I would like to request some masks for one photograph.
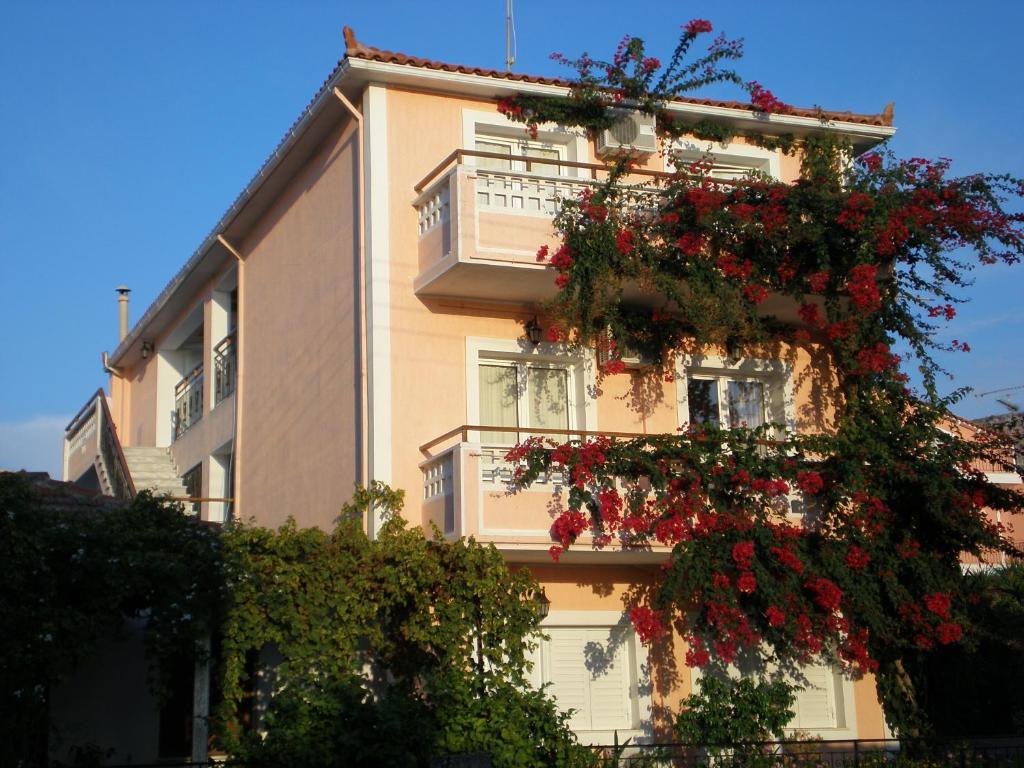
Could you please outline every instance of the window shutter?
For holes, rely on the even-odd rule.
[[[548,642],[548,666],[546,676],[551,684],[548,690],[555,698],[561,710],[575,709],[569,726],[575,731],[596,730],[627,730],[635,727],[632,703],[632,678],[627,647],[623,644],[616,644],[610,657],[599,669],[593,670],[587,668],[587,646],[608,649],[610,629],[551,628],[546,630],[550,638]]]
[[[834,697],[833,673],[831,669],[823,666],[814,666],[801,669],[806,681],[804,689],[796,692],[795,716],[792,726],[800,729],[811,730],[834,728],[838,727]]]

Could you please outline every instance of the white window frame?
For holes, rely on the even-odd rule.
[[[578,162],[589,162],[589,143],[584,132],[568,129],[552,122],[539,125],[536,139],[528,138],[525,124],[514,122],[498,112],[465,109],[463,113],[463,146],[473,151],[477,139],[509,144],[513,149],[513,154],[520,154],[514,149],[519,146],[529,146],[547,149],[558,149],[561,159]],[[560,175],[571,177],[580,175],[575,168],[565,168]],[[476,158],[466,157],[467,165],[476,165]],[[526,169],[517,169],[513,164],[513,171],[522,173]]]
[[[749,170],[756,170],[767,174],[777,181],[781,178],[781,167],[778,153],[760,147],[734,142],[726,144],[717,144],[713,142],[688,139],[680,139],[672,144],[670,152],[665,155],[665,170],[672,172],[681,168],[675,161],[680,160],[684,165],[707,159],[728,166],[737,166]]]
[[[466,374],[467,424],[480,425],[479,378],[479,365],[491,363],[516,365],[519,372],[517,377],[521,384],[520,407],[526,406],[526,415],[528,420],[528,405],[524,402],[526,397],[524,376],[527,366],[561,368],[568,371],[567,389],[570,430],[593,431],[597,429],[596,403],[590,394],[596,387],[593,356],[589,351],[563,344],[541,343],[534,347],[530,343],[517,340],[468,337],[466,351]],[[529,424],[520,423],[523,436],[529,434]],[[471,442],[479,442],[479,432],[472,432]]]
[[[609,643],[623,643],[629,684],[628,696],[632,711],[633,728],[610,730],[580,730],[575,732],[582,744],[612,744],[617,735],[620,744],[630,737],[634,743],[647,743],[653,739],[650,665],[647,648],[639,641],[625,613],[611,610],[574,611],[570,610],[552,610],[541,624],[541,630],[562,629],[606,630]],[[531,683],[538,688],[552,677],[553,672],[548,641],[542,641],[534,654]]]
[[[677,413],[679,424],[685,428],[690,424],[688,397],[689,379],[718,379],[720,426],[728,429],[727,380],[756,381],[763,383],[765,402],[765,423],[783,424],[788,432],[796,433],[795,399],[793,385],[792,366],[786,361],[746,358],[735,360],[716,355],[682,355],[676,359],[677,401]]]

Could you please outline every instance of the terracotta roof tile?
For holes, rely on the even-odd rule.
[[[420,68],[532,83],[568,87],[572,82],[562,78],[543,77],[443,62],[380,49],[366,45],[358,41],[353,30],[346,26],[344,32],[346,46],[345,57],[416,67]],[[889,104],[881,114],[860,114],[847,111],[829,111],[805,108],[789,107],[785,114],[803,117],[817,118],[822,115],[831,120],[877,126],[892,126],[894,104]],[[680,98],[676,101],[690,104],[744,110],[752,112],[756,111],[751,104],[738,101],[694,98]]]

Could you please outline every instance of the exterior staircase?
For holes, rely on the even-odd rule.
[[[177,472],[177,468],[167,448],[155,447],[124,447],[123,454],[136,491],[150,490],[156,495],[170,495],[176,497],[184,497],[188,495]]]

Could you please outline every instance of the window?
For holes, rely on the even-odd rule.
[[[666,160],[666,170],[672,171],[698,161],[710,161],[713,165],[709,174],[713,179],[732,180],[744,177],[752,171],[763,173],[775,179],[779,179],[781,175],[778,154],[759,147],[736,143],[725,145],[708,142],[684,141],[677,142],[673,147],[671,155]]]
[[[570,369],[564,365],[526,361],[483,360],[478,367],[480,426],[511,428],[528,427],[544,429],[570,429]],[[513,444],[527,436],[517,431],[481,431],[480,442],[494,444]],[[551,438],[560,439],[557,434]]]
[[[573,710],[569,725],[585,743],[610,743],[617,731],[620,739],[646,735],[650,726],[650,700],[641,670],[646,662],[644,648],[638,643],[633,629],[621,620],[621,615],[603,611],[566,611],[548,618],[543,629],[547,639],[541,641],[534,655],[533,683],[538,686],[547,684],[547,690],[562,711]],[[616,624],[605,616],[616,616]]]
[[[689,406],[689,424],[696,425],[725,426],[732,429],[741,427],[754,428],[761,426],[766,422],[764,387],[763,381],[694,375],[687,380],[687,399]]]
[[[477,167],[486,169],[537,173],[549,175],[560,173],[560,166],[556,163],[535,162],[523,160],[511,160],[513,156],[559,161],[565,157],[566,146],[496,136],[478,135],[475,141],[476,151],[502,155],[510,159],[486,157],[475,158]]]
[[[840,707],[842,702],[837,700],[836,694],[837,684],[835,671],[828,667],[820,665],[802,668],[803,681],[790,681],[797,685],[802,685],[801,689],[795,692],[796,700],[793,707],[794,717],[788,727],[796,730],[813,731],[838,728],[846,724],[842,723]],[[839,686],[843,685],[840,679]]]
[[[791,430],[794,426],[794,411],[790,367],[781,361],[770,361],[753,359],[735,360],[714,356],[686,356],[677,363],[679,420],[682,425],[705,425],[724,428],[755,428],[771,423],[784,425]]]

